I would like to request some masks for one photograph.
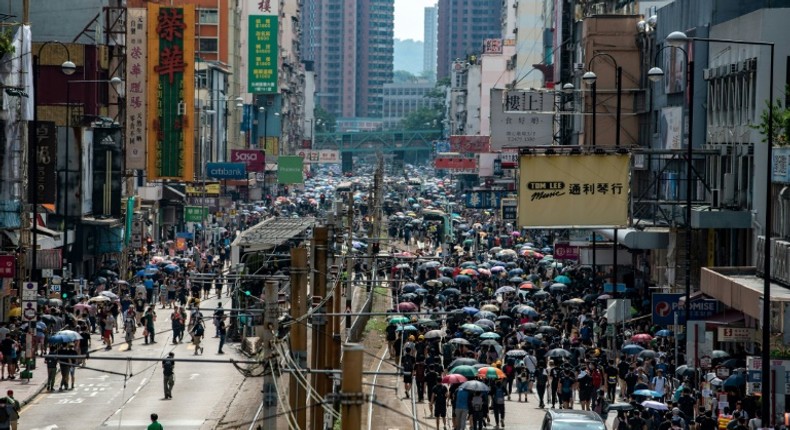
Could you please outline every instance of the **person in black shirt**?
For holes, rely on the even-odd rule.
[[[692,397],[690,388],[684,388],[681,396],[678,400],[678,407],[688,420],[692,420],[694,416],[695,418],[696,400]]]
[[[672,414],[668,412],[663,415],[663,419],[659,425],[657,430],[670,430],[672,426],[671,420],[672,416]]]
[[[553,366],[554,362],[549,362],[552,366],[549,370],[550,383],[551,401],[552,405],[552,409],[555,408],[558,398],[557,391],[560,380],[562,374],[558,366]]]
[[[390,359],[394,359],[396,356],[395,352],[394,343],[397,337],[396,334],[397,327],[393,324],[388,324],[386,328],[386,339],[388,343],[388,350]]]
[[[403,374],[403,378],[405,393],[406,398],[410,398],[410,394],[413,377],[414,374],[415,358],[411,353],[411,348],[407,347],[401,359],[401,365]]]
[[[632,411],[632,414],[628,421],[629,426],[629,430],[645,430],[647,421],[641,416],[639,412],[635,411]]]
[[[174,385],[175,380],[174,375],[174,369],[175,361],[173,360],[174,354],[173,352],[170,352],[167,358],[162,361],[163,374],[164,378],[164,391],[165,399],[172,399],[172,389]]]
[[[616,390],[618,382],[618,368],[614,366],[614,361],[610,361],[604,372],[605,376],[605,379],[609,401],[613,403],[616,399],[615,398]],[[623,395],[621,392],[621,396]]]
[[[429,391],[430,403],[436,420],[437,430],[440,429],[439,424],[439,419],[442,418],[443,422],[443,428],[447,427],[446,417],[447,413],[447,405],[448,389],[442,384],[437,384]]]
[[[712,410],[704,411],[700,410],[700,414],[695,421],[697,424],[697,430],[717,430],[718,426],[717,421],[712,418]]]
[[[427,370],[425,374],[424,381],[426,386],[428,397],[429,404],[433,404],[433,390],[439,381],[439,374],[437,370],[435,365],[432,364],[427,366]]]
[[[627,385],[625,379],[628,372],[630,368],[630,365],[627,360],[625,355],[622,355],[617,365],[619,382],[622,400],[627,398]]]
[[[639,380],[639,378],[634,368],[631,368],[627,374],[625,378],[626,386],[626,393],[620,393],[624,398],[628,398],[629,395],[634,392],[635,387]]]

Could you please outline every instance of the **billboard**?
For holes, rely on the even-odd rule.
[[[201,222],[208,217],[209,213],[209,207],[193,206],[184,206],[184,222]]]
[[[449,170],[462,173],[476,173],[477,169],[477,159],[458,155],[446,154],[439,154],[434,160],[434,166],[436,169]]]
[[[246,170],[252,172],[261,172],[265,170],[265,154],[259,150],[231,150],[231,162],[238,163],[244,163],[246,166]]]
[[[341,163],[340,151],[336,150],[327,150],[304,149],[296,151],[298,156],[303,157],[304,163],[314,164]]]
[[[146,120],[148,137],[147,172],[147,180],[166,179],[190,181],[194,178],[194,127],[190,119],[195,117],[194,110],[195,12],[194,5],[187,5],[176,7],[168,7],[148,3],[148,31],[147,102],[147,116]]]
[[[653,323],[660,325],[670,325],[674,324],[675,314],[677,311],[679,324],[685,324],[685,310],[681,307],[680,300],[685,295],[682,293],[653,293],[651,306]],[[718,301],[711,299],[699,299],[692,300],[689,315],[691,320],[703,320],[713,316],[717,313],[717,309]]]
[[[120,128],[93,128],[93,166],[92,209],[93,215],[111,216],[117,218],[121,218],[122,195],[121,195],[123,144]]]
[[[299,156],[280,156],[278,159],[278,168],[277,179],[279,184],[300,184],[304,182],[303,177],[303,159]]]
[[[554,92],[533,90],[523,90],[513,89],[504,93],[504,107],[505,111],[534,112],[550,112],[554,110]]]
[[[471,135],[453,135],[449,137],[449,151],[444,152],[474,153],[486,153],[490,151],[489,136]]]
[[[216,179],[247,179],[246,167],[245,163],[212,162],[214,163],[206,163],[206,173],[208,177]]]
[[[490,117],[491,126],[490,147],[493,152],[505,148],[512,148],[550,145],[553,141],[553,124],[554,116],[552,112],[536,111],[511,111],[505,110],[505,104],[504,91],[500,89],[492,89],[490,106],[491,110]]]
[[[630,154],[560,154],[558,155],[521,155],[520,160],[520,179],[518,187],[519,203],[519,225],[529,227],[560,227],[564,228],[593,227],[622,227],[628,224]]]
[[[790,147],[774,147],[772,154],[772,168],[773,182],[784,183],[790,183]]]
[[[201,183],[195,183],[191,185],[186,185],[185,190],[187,196],[219,196],[220,192],[220,185],[217,181],[213,183],[206,183],[205,185]]]
[[[510,193],[507,191],[479,190],[474,190],[472,191],[468,191],[465,196],[465,207],[472,209],[499,209],[501,206],[503,197]]]
[[[251,10],[248,20],[248,59],[247,63],[248,71],[248,92],[255,94],[269,94],[277,92],[278,69],[278,49],[279,17],[278,10],[279,0],[249,0],[251,4]]]
[[[503,43],[502,39],[495,39],[485,39],[483,45],[484,45],[483,54],[502,54],[503,50]]]
[[[146,109],[147,101],[146,84],[147,72],[146,67],[148,54],[147,47],[147,10],[143,8],[128,8],[127,12],[126,47],[127,54],[126,63],[126,128],[125,169],[145,170],[146,166]]]
[[[54,204],[56,200],[56,192],[57,174],[56,170],[57,144],[57,130],[54,122],[37,121],[29,123],[29,135],[31,140],[34,139],[35,151],[35,158],[28,161],[31,166],[35,163],[35,177],[29,177],[28,190],[30,194],[29,199],[30,203],[35,201],[39,204]],[[32,168],[28,171],[32,173],[34,170]]]
[[[682,122],[683,108],[679,106],[671,107],[662,108],[660,122],[660,132],[663,149],[681,149],[683,140],[682,127]]]

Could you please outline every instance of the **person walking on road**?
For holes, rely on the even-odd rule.
[[[201,319],[197,319],[193,327],[191,328],[190,333],[192,337],[192,341],[195,348],[194,355],[198,355],[199,352],[202,356],[203,351],[203,347],[201,345],[201,341],[205,333],[205,329],[203,321]]]
[[[127,351],[130,351],[132,348],[132,343],[137,327],[135,316],[133,308],[130,307],[127,311],[124,318],[124,322],[125,340],[127,343]]]
[[[56,379],[58,368],[58,359],[54,357],[46,357],[45,359],[47,370],[47,382],[46,387],[49,392],[54,391],[54,387]],[[50,352],[55,355],[58,351],[54,349]]]
[[[154,338],[155,332],[155,328],[154,323],[156,320],[156,314],[153,308],[153,306],[149,306],[144,315],[142,319],[143,324],[144,328],[145,344],[150,344],[156,343]]]
[[[8,390],[6,398],[5,398],[7,403],[13,410],[10,419],[10,430],[17,430],[18,422],[19,418],[19,414],[21,410],[21,406],[19,402],[14,398],[14,394],[13,390]]]
[[[219,343],[218,354],[224,354],[223,348],[225,343],[227,331],[226,324],[224,320],[224,315],[220,320],[217,329],[220,340]]]
[[[216,329],[215,338],[220,338],[220,323],[224,318],[224,309],[222,308],[222,304],[223,303],[219,302],[213,316],[213,321]]]
[[[158,414],[154,413],[150,414],[151,423],[147,428],[147,430],[162,430],[165,428],[158,421]]]
[[[175,363],[174,359],[174,352],[168,353],[168,358],[165,358],[162,362],[164,381],[164,391],[165,399],[172,399],[172,390],[175,382],[174,371],[174,367]]]

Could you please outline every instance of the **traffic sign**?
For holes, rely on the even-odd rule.
[[[22,290],[22,301],[37,301],[37,282],[28,282],[24,284]]]
[[[22,315],[24,319],[30,321],[35,320],[37,313],[37,301],[23,301],[22,307],[23,307]]]
[[[52,278],[54,274],[54,270],[52,269],[41,269],[43,279],[44,278]]]

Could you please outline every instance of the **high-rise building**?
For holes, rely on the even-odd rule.
[[[423,71],[435,77],[437,62],[437,48],[438,26],[438,6],[433,6],[431,7],[425,7],[424,14],[424,32],[423,36],[424,42]]]
[[[314,62],[316,77],[316,97],[318,105],[337,116],[344,118],[367,117],[380,117],[382,109],[383,84],[392,80],[394,20],[394,0],[316,0],[305,3],[302,42],[304,51],[303,60]]]
[[[472,54],[480,54],[485,39],[494,38],[502,38],[502,0],[439,0],[438,7],[437,69],[437,78],[439,79],[449,76],[451,66],[456,59],[464,58]]]

